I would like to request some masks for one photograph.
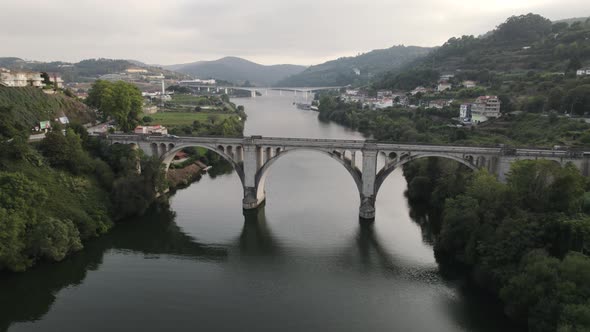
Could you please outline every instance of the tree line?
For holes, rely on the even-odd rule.
[[[523,160],[513,164],[506,183],[501,183],[492,175],[483,170],[472,174],[455,162],[429,158],[404,165],[404,175],[409,182],[407,194],[411,204],[422,204],[430,207],[428,222],[433,234],[435,255],[442,267],[463,270],[479,286],[490,291],[503,301],[506,314],[514,320],[527,326],[529,331],[587,331],[590,327],[590,259],[588,255],[590,247],[590,182],[572,165],[561,166],[553,161],[543,160]]]

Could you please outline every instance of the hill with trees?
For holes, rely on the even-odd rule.
[[[0,270],[23,271],[40,261],[61,261],[70,254],[83,248],[84,241],[104,234],[112,227],[114,222],[127,217],[143,213],[154,200],[157,192],[161,192],[166,184],[160,161],[143,156],[140,152],[125,145],[110,145],[89,135],[81,124],[90,110],[76,100],[65,96],[47,95],[38,89],[28,88],[0,88]],[[58,122],[52,122],[52,129],[39,144],[30,144],[28,140],[33,121],[53,119],[63,111],[72,120],[65,128]],[[126,87],[117,85],[111,88],[113,95],[119,98],[128,92]],[[70,112],[69,105],[80,107],[80,112]],[[141,170],[138,174],[138,164]]]
[[[83,103],[76,99],[72,98],[60,93],[49,95],[45,93],[40,89],[32,87],[15,88],[0,86],[0,107],[10,107],[19,124],[24,126],[29,129],[34,127],[34,125],[40,121],[51,120],[63,115],[67,116],[71,121],[83,124],[93,122],[96,118],[95,112],[89,108]]]
[[[248,81],[259,86],[270,86],[287,77],[302,72],[307,67],[303,66],[285,64],[277,65],[262,65],[237,57],[225,57],[220,59],[212,61],[201,61],[185,64],[164,66],[164,68],[200,78],[211,78],[228,81],[240,84]]]
[[[561,112],[582,114],[590,112],[590,104],[586,96],[590,93],[590,86],[585,78],[576,77],[576,70],[590,65],[590,20],[569,24],[565,22],[553,23],[540,15],[528,14],[517,16],[512,16],[490,33],[483,37],[466,36],[450,38],[445,44],[423,57],[414,61],[401,69],[383,74],[373,85],[373,89],[385,89],[410,90],[418,86],[435,87],[441,74],[454,74],[450,81],[455,87],[448,93],[459,92],[462,80],[475,80],[483,93],[502,96],[502,112],[508,112],[516,110],[539,112],[554,110]]]
[[[397,45],[390,48],[375,50],[353,57],[344,57],[317,65],[312,66],[300,73],[291,76],[277,83],[278,86],[330,86],[359,85],[368,83],[371,78],[382,72],[397,69],[405,65],[409,62],[427,54],[433,48]]]
[[[0,67],[16,70],[26,70],[44,72],[59,73],[65,82],[78,82],[93,81],[101,75],[121,73],[127,69],[140,67],[148,70],[148,72],[161,73],[167,78],[186,78],[187,76],[176,72],[157,67],[146,65],[136,61],[130,60],[106,59],[102,58],[96,59],[88,59],[75,63],[71,63],[59,61],[50,62],[32,61],[26,61],[22,59],[14,57],[2,57],[0,60]]]

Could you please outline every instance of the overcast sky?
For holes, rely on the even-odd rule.
[[[14,56],[27,59],[77,61],[88,58],[115,58],[134,59],[153,64],[172,64],[215,59],[230,55],[243,57],[264,64],[290,63],[308,65],[320,63],[327,60],[400,44],[426,46],[440,45],[453,36],[484,33],[501,23],[509,16],[531,12],[540,14],[552,20],[590,15],[590,0],[505,0],[491,1],[469,0],[461,1],[445,0],[171,0],[0,0],[0,56]]]

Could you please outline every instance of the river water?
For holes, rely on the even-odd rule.
[[[281,157],[272,167],[266,182],[267,203],[256,212],[244,214],[241,207],[242,192],[239,177],[234,173],[213,178],[207,177],[170,197],[170,206],[155,206],[145,216],[117,226],[112,233],[87,244],[85,250],[60,263],[41,265],[24,274],[0,275],[0,331],[389,331],[512,331],[498,305],[459,281],[444,279],[439,272],[428,237],[412,219],[404,194],[406,182],[399,170],[392,173],[380,190],[376,205],[377,213],[375,223],[358,223],[359,198],[354,181],[343,167],[327,156],[316,152],[296,151]],[[299,110],[292,105],[295,96],[271,92],[268,96],[233,100],[245,106],[248,117],[245,135],[326,138],[362,139],[362,135],[334,124],[319,122],[315,112]]]

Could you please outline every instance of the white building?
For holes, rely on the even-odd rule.
[[[137,126],[134,131],[135,134],[160,134],[164,135],[168,134],[167,128],[163,126],[159,125],[156,125],[152,126]]]
[[[437,87],[437,91],[440,92],[447,90],[450,90],[452,88],[452,84],[451,84],[447,82],[440,82]]]
[[[199,79],[195,79],[193,80],[183,80],[178,82],[180,86],[185,86],[204,85],[214,85],[216,84],[216,80],[214,79],[209,79],[205,80]]]
[[[472,115],[472,104],[463,104],[461,105],[460,106],[460,116],[459,114],[460,119],[464,121],[464,122],[469,121],[471,121]]]
[[[577,70],[576,73],[577,76],[581,76],[590,75],[590,67],[586,68],[582,68]]]
[[[428,89],[421,86],[419,86],[410,92],[412,96],[413,95],[416,95],[417,93],[421,93],[423,94],[428,92],[429,91]]]
[[[391,98],[382,98],[384,99],[379,99],[374,102],[373,105],[375,108],[380,109],[381,109],[394,106],[393,105],[393,99]]]
[[[466,80],[462,82],[462,85],[466,88],[473,88],[477,86],[476,82],[474,81],[468,80]]]
[[[501,116],[500,110],[501,106],[501,102],[497,96],[479,96],[476,100],[472,107],[472,113],[475,114],[482,115],[486,117],[492,117],[496,118]]]
[[[64,82],[62,78],[58,74],[52,73],[48,73],[49,79],[54,85],[55,87],[60,89],[64,87]]]
[[[43,78],[41,77],[41,73],[37,72],[13,71],[13,72],[4,68],[0,73],[0,82],[4,85],[10,87],[24,87],[28,86],[39,87],[43,87]]]
[[[147,73],[148,71],[147,69],[139,68],[129,68],[125,70],[127,73],[132,74],[143,73]]]

